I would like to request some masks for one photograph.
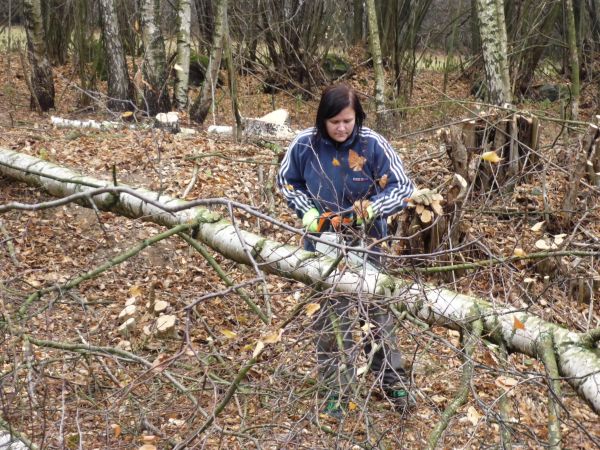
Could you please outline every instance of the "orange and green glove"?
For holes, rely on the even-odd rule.
[[[313,207],[308,210],[302,217],[302,224],[306,231],[314,233],[318,232],[319,226],[319,218],[320,214],[318,210]]]
[[[353,207],[356,218],[356,224],[361,226],[364,222],[368,223],[372,222],[375,216],[375,214],[371,202],[367,200],[359,200],[354,203]]]

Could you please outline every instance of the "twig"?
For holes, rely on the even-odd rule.
[[[19,262],[16,256],[15,249],[13,243],[12,244],[13,237],[10,236],[2,221],[0,221],[0,230],[5,237],[4,243],[5,241],[10,256],[15,266],[19,267]]]
[[[420,272],[421,273],[434,273],[481,268],[521,261],[541,259],[554,257],[569,256],[592,257],[600,255],[600,252],[568,251],[549,251],[545,252],[539,252],[521,256],[500,257],[496,257],[492,260],[485,260],[468,263],[445,266],[424,268],[414,267],[401,268],[393,270],[393,274]]]
[[[210,254],[202,244],[185,233],[182,232],[178,235],[203,256],[209,264],[217,273],[227,286],[231,287],[235,286],[233,282],[214,258]],[[259,317],[263,323],[268,324],[270,323],[270,319],[262,311],[252,300],[246,292],[241,288],[236,287],[234,290]]]
[[[502,447],[503,450],[512,450],[512,439],[511,430],[507,424],[510,420],[510,406],[506,395],[502,394],[498,400],[500,418],[503,420],[500,424],[501,430],[500,434]],[[502,368],[506,370],[508,369],[508,353],[505,344],[502,342],[499,346],[497,352],[500,358]]]
[[[25,336],[29,342],[39,347],[51,348],[78,353],[85,353],[105,355],[112,355],[141,364],[149,369],[155,368],[153,363],[133,353],[121,349],[110,347],[95,346],[90,344],[76,344],[45,340],[40,340],[26,334]],[[170,372],[161,369],[158,373],[162,374],[177,390],[188,397],[194,406],[199,407],[197,399],[192,394],[189,390],[179,383]],[[207,415],[203,410],[200,411],[204,414]]]
[[[465,403],[468,397],[469,387],[473,374],[474,364],[472,358],[473,353],[480,338],[483,328],[483,324],[480,318],[472,323],[471,332],[465,341],[464,350],[464,358],[465,360],[461,377],[459,389],[454,399],[446,408],[442,414],[441,418],[431,433],[428,440],[428,449],[432,450],[436,448],[438,442],[451,419],[456,413],[459,407]]]
[[[560,450],[561,446],[560,411],[560,399],[561,393],[560,382],[560,378],[554,348],[552,335],[548,333],[541,333],[538,345],[538,350],[547,372],[547,381],[549,390],[548,397],[548,448],[552,450]]]
[[[21,432],[17,431],[11,426],[9,422],[5,421],[1,416],[0,418],[0,430],[3,430],[9,435],[11,440],[13,437],[18,439],[22,444],[31,450],[36,450],[39,448],[23,434]],[[15,444],[15,448],[19,448],[17,444]],[[7,448],[12,449],[12,445]],[[6,448],[3,444],[2,448]],[[3,437],[1,433],[0,437]]]
[[[242,380],[250,369],[257,363],[260,356],[264,350],[264,346],[260,351],[256,352],[256,355],[251,358],[238,372],[235,378],[232,382],[228,390],[221,401],[216,407],[213,412],[199,429],[193,432],[176,446],[172,450],[180,450],[186,448],[189,443],[197,436],[202,433],[208,428],[227,405],[233,396]]]
[[[84,274],[77,277],[69,282],[62,285],[54,286],[40,290],[30,295],[18,311],[18,315],[23,319],[29,307],[33,302],[38,300],[44,295],[51,292],[58,291],[63,292],[71,289],[77,286],[84,281],[92,279],[109,269],[121,263],[134,256],[147,247],[151,246],[156,243],[173,235],[189,229],[196,225],[197,222],[190,223],[179,225],[148,239],[144,240],[135,246],[116,256],[100,266]]]
[[[199,164],[195,162],[193,170],[192,177],[186,188],[183,192],[181,196],[183,198],[188,197],[186,196],[190,193],[197,181],[198,176],[199,172]]]

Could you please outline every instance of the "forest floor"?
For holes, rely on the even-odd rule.
[[[154,364],[151,368],[100,351],[76,352],[24,343],[19,334],[4,329],[0,346],[0,406],[3,419],[43,448],[130,449],[142,446],[142,435],[155,434],[157,448],[166,448],[197,431],[222,398],[238,370],[251,358],[256,341],[285,320],[310,289],[292,281],[267,275],[266,297],[262,285],[248,287],[248,292],[264,311],[271,310],[273,326],[266,326],[233,294],[201,255],[190,250],[184,241],[171,237],[71,291],[45,296],[30,307],[28,320],[17,325],[21,331],[39,339],[63,343],[84,343],[129,351]],[[308,314],[291,321],[278,341],[246,375],[236,396],[217,417],[214,425],[195,439],[193,448],[423,448],[441,413],[455,395],[463,368],[458,332],[436,326],[426,331],[410,321],[403,322],[397,341],[411,365],[419,404],[411,415],[399,415],[378,395],[373,375],[361,376],[358,393],[342,423],[319,415],[314,349]],[[2,56],[0,67],[0,146],[29,154],[101,179],[112,179],[114,166],[118,182],[180,196],[191,180],[196,160],[200,176],[186,199],[226,197],[249,205],[291,225],[299,225],[273,186],[278,158],[272,147],[207,135],[203,126],[196,135],[185,136],[144,129],[97,130],[52,128],[48,115],[30,111],[27,86],[16,54]],[[0,308],[11,317],[29,294],[40,288],[65,283],[163,230],[157,225],[71,205],[42,211],[13,211],[0,215]],[[481,342],[474,353],[475,369],[467,402],[451,420],[439,448],[500,448],[502,429],[509,430],[514,448],[542,448],[547,442],[548,389],[543,365],[529,357],[513,353],[502,363],[494,346]],[[526,179],[511,193],[475,196],[462,218],[469,238],[479,242],[479,251],[463,255],[466,260],[495,257],[512,255],[516,247],[532,253],[538,240],[556,235],[534,225],[544,220],[541,190],[547,193],[548,210],[559,210],[571,168],[566,166],[586,128],[584,123],[568,134],[555,119],[560,117],[560,103],[529,103],[518,107],[541,116],[542,132],[540,148],[547,170]],[[500,304],[510,304],[577,332],[600,327],[599,301],[577,302],[568,293],[577,257],[564,257],[544,282],[538,263],[506,264],[472,270],[449,280],[432,274],[423,280]],[[476,116],[482,108],[469,94],[470,83],[453,74],[447,93],[442,92],[443,73],[423,70],[416,77],[412,106],[403,111],[396,126],[384,131],[400,154],[409,173],[419,186],[435,187],[452,177],[447,156],[440,149],[439,128],[457,120]],[[240,107],[244,116],[259,117],[278,107],[288,109],[294,130],[312,125],[316,104],[285,92],[264,95],[257,79],[247,76],[239,80]],[[563,448],[589,448],[600,444],[598,417],[563,381]],[[597,190],[582,187],[574,228],[568,231],[569,249],[598,249],[600,216],[597,209]],[[51,114],[65,118],[112,119],[102,110],[86,111],[80,109],[72,66],[55,68],[57,109]],[[146,332],[155,319],[146,307],[162,299],[179,319],[178,333],[165,339]],[[51,199],[47,194],[21,183],[0,177],[0,204],[15,201],[30,203]],[[235,213],[241,227],[281,241],[300,242],[300,238],[246,214]],[[136,302],[143,311],[134,330],[126,337],[119,333],[120,313],[128,302]],[[228,95],[219,90],[216,110],[207,123],[233,124]],[[254,271],[214,255],[235,283],[254,278]],[[361,68],[350,81],[361,92],[369,94],[373,86],[368,68]],[[581,122],[593,120],[591,88],[582,102]],[[204,295],[220,291],[224,293],[199,304],[192,315],[182,309]],[[584,258],[577,267],[598,271],[597,259]],[[507,399],[508,421],[499,419],[501,398]],[[181,394],[166,375],[167,371],[188,390]],[[366,102],[370,120],[374,119],[371,101]],[[525,289],[525,278],[535,280]]]

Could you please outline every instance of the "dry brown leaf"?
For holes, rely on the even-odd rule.
[[[489,151],[481,154],[481,159],[485,161],[487,161],[491,163],[497,163],[501,161],[502,160],[495,151]]]
[[[467,418],[471,423],[473,426],[477,425],[477,424],[482,416],[481,415],[473,406],[469,406],[467,412]]]
[[[228,339],[233,339],[237,337],[237,334],[234,332],[227,329],[222,329],[220,333]]]
[[[113,431],[114,435],[115,438],[119,438],[119,437],[121,434],[121,426],[117,424],[111,424],[111,427]]]
[[[257,341],[257,342],[253,352],[253,358],[256,358],[263,350],[265,346],[265,345],[261,340]]]
[[[129,294],[134,297],[140,297],[142,294],[142,290],[140,286],[136,285],[135,285],[130,288],[129,289]]]
[[[540,231],[545,222],[546,221],[542,221],[535,224],[530,228],[532,232],[533,231],[536,232]]]
[[[550,250],[551,247],[550,246],[544,239],[537,240],[534,245],[536,246],[535,247],[541,250]]]
[[[354,171],[361,171],[363,168],[366,161],[365,157],[361,156],[355,151],[351,149],[349,150],[348,161],[349,167]]]
[[[383,189],[387,186],[388,180],[388,175],[386,174],[379,179],[379,186]]]
[[[514,319],[513,326],[515,330],[518,329],[525,329],[525,326],[518,318],[514,317]]]
[[[283,329],[279,329],[267,335],[263,338],[263,342],[266,344],[273,344],[281,341],[281,338],[283,333]]]
[[[309,317],[310,317],[314,315],[316,311],[318,311],[320,308],[320,304],[316,303],[311,303],[305,306],[306,315]]]
[[[526,256],[526,255],[525,251],[521,248],[515,248],[513,251],[513,255],[516,257],[522,257]]]

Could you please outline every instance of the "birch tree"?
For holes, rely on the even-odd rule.
[[[149,115],[154,115],[159,112],[165,112],[170,110],[170,102],[167,89],[167,74],[165,48],[162,33],[159,26],[160,8],[160,0],[139,0],[142,34],[142,38],[144,49],[144,59],[142,65],[142,70],[144,78],[144,105]]]
[[[570,66],[571,92],[571,120],[577,120],[579,107],[580,85],[580,78],[579,61],[577,43],[577,36],[575,22],[575,17],[573,7],[573,0],[564,0],[565,13],[566,17],[566,32],[568,51]]]
[[[102,39],[105,53],[108,81],[108,107],[113,110],[119,111],[132,109],[133,88],[129,76],[122,43],[120,38],[118,21],[114,4],[114,0],[100,0],[99,4],[102,28]]]
[[[374,67],[375,83],[375,87],[374,91],[377,119],[378,126],[382,127],[385,121],[385,83],[382,56],[379,34],[379,30],[377,14],[375,4],[375,0],[367,0],[365,4],[366,6],[368,21],[369,45]]]
[[[218,78],[218,72],[221,64],[221,60],[223,52],[223,44],[225,29],[225,16],[228,4],[228,0],[217,0],[215,7],[215,19],[212,46],[204,83],[201,92],[195,100],[191,108],[190,117],[194,120],[200,123],[204,122],[209,112],[213,100]]]
[[[489,101],[496,105],[511,104],[512,100],[510,80],[508,65],[508,56],[506,28],[504,14],[504,4],[503,0],[477,0],[477,10],[482,49],[489,95]]]
[[[190,35],[191,13],[191,0],[179,0],[177,4],[178,23],[177,44],[177,53],[175,69],[174,103],[178,109],[182,109],[186,107],[188,103],[188,86],[190,59]]]
[[[30,105],[32,109],[39,107],[41,111],[47,111],[55,106],[55,93],[52,68],[48,60],[47,56],[40,0],[23,0],[23,13],[25,21],[25,28],[27,39],[27,54],[31,70],[29,80],[31,95]]]

